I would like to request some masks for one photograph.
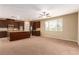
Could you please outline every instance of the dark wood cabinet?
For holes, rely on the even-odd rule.
[[[14,22],[14,28],[18,28],[19,30],[19,23],[18,22]]]
[[[20,26],[24,26],[24,21],[20,21],[19,24]]]
[[[30,32],[9,32],[10,37],[9,35],[10,39],[10,41],[20,40],[21,39],[30,38]]]
[[[19,31],[20,27],[21,26],[22,26],[24,30],[24,21],[20,21],[11,19],[12,20],[8,19],[4,19],[6,20],[0,20],[0,28],[9,28],[10,27],[17,28]]]
[[[0,38],[7,37],[7,31],[0,31]]]
[[[41,21],[35,23],[36,28],[40,28],[40,22]]]
[[[41,36],[40,31],[32,31],[32,35],[35,36],[40,36],[40,34]]]
[[[22,27],[24,31],[24,21],[20,21],[19,24],[19,30],[20,28],[21,27]]]
[[[35,28],[40,28],[40,21],[36,21],[38,22],[32,22],[32,27],[35,31],[37,29]]]
[[[7,26],[8,26],[6,21],[2,20],[0,20],[0,28],[7,28]]]
[[[7,30],[3,31],[4,30],[0,31],[0,37],[6,37],[7,36],[6,32],[10,30],[17,30],[19,31],[20,29],[20,25],[24,31],[24,21],[22,21],[11,19],[7,19],[1,20],[0,18],[0,28],[4,28],[2,29],[7,28],[5,29]],[[16,28],[17,28],[18,29],[16,29]]]
[[[40,30],[36,30],[39,28],[40,28],[40,21],[31,21],[31,24],[30,24],[32,28],[31,32],[33,36],[40,36],[41,35]]]

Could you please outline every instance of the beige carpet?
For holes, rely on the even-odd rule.
[[[0,39],[0,54],[3,55],[74,55],[74,54],[78,55],[79,53],[79,48],[77,44],[73,42],[63,41],[65,40],[54,39],[39,37],[32,37],[30,38],[21,40],[13,41],[11,42],[7,40],[7,38]]]

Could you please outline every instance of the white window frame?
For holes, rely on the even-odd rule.
[[[45,31],[63,31],[63,18],[57,18],[59,19],[53,19],[45,21]],[[49,23],[50,25],[51,21],[53,21],[56,20],[57,21],[56,30],[50,30],[50,26]],[[61,20],[61,24],[60,22],[62,29],[60,30],[58,30],[58,25],[60,20]],[[46,28],[46,21],[48,23],[48,28]],[[53,25],[54,25],[54,24],[53,23]]]

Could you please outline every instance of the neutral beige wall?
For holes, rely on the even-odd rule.
[[[45,29],[44,22],[48,20],[41,20],[41,35],[45,37],[54,38],[66,40],[72,41],[76,41],[77,42],[78,41],[77,37],[78,29],[78,13],[75,13],[71,14],[58,17],[51,18],[54,19],[63,18],[63,31],[61,32],[57,32],[49,31],[45,31]],[[50,20],[52,19],[47,19]]]
[[[78,46],[79,44],[79,10],[78,12]]]

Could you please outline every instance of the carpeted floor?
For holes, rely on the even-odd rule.
[[[57,39],[53,39],[40,37],[32,37],[30,38],[21,40],[13,41],[11,42],[6,39],[8,38],[4,38],[2,39],[1,37],[0,42],[0,55],[79,55],[79,45],[78,47],[77,43],[66,41]]]

